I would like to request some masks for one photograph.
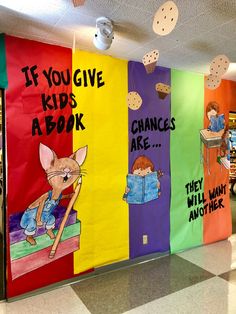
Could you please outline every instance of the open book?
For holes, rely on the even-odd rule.
[[[143,177],[138,175],[128,174],[127,177],[127,187],[131,190],[127,193],[127,197],[126,199],[128,203],[133,204],[142,204],[158,198],[158,193],[159,191],[157,186],[159,182],[157,175],[157,172],[152,172]]]
[[[224,114],[223,114],[216,116],[212,116],[210,119],[210,124],[209,129],[213,132],[218,132],[223,129],[224,129],[225,125],[225,121]]]

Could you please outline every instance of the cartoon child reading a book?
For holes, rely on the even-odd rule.
[[[206,108],[206,114],[210,122],[210,124],[207,129],[213,132],[218,132],[224,129],[225,125],[225,121],[224,114],[220,114],[219,116],[219,105],[217,102],[213,101],[209,102]]]
[[[127,201],[127,203],[134,204],[143,204],[152,200],[157,199],[160,195],[160,183],[159,178],[164,174],[159,170],[158,172],[154,170],[154,166],[152,162],[148,157],[142,155],[137,157],[133,163],[131,171],[132,173],[127,175],[127,184],[124,196],[123,195],[123,200]]]

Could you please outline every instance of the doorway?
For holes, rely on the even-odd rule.
[[[4,207],[5,209],[4,200],[5,191],[4,186],[4,171],[3,166],[4,162],[3,141],[4,143],[3,133],[4,125],[3,121],[4,121],[3,117],[4,97],[4,92],[1,88],[0,91],[0,300],[6,299],[5,298],[5,250],[5,244],[4,246],[5,240],[5,225],[4,221],[5,217],[4,211],[5,213]]]
[[[232,214],[232,219],[233,233],[236,233],[236,112],[230,112],[229,115],[229,127],[230,147],[230,173],[229,177],[230,183],[229,181],[230,187],[230,202]]]

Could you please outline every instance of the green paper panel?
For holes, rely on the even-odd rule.
[[[176,129],[171,134],[170,155],[171,153],[171,196],[170,219],[170,240],[171,254],[191,247],[203,244],[203,224],[201,215],[195,219],[190,219],[190,214],[200,206],[202,193],[204,192],[204,176],[203,165],[200,159],[200,137],[199,132],[203,127],[204,103],[204,76],[188,72],[184,72],[176,70],[171,70],[171,116],[175,118]],[[197,197],[197,202],[192,206],[188,207],[188,197],[191,199]],[[189,183],[194,183],[192,191]]]
[[[0,34],[0,88],[6,88],[8,85],[6,69],[6,60],[5,43],[5,38],[4,34]]]

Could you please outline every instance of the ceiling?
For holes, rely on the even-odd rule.
[[[158,49],[160,53],[158,65],[208,74],[211,60],[219,54],[226,54],[232,63],[225,77],[236,81],[236,0],[174,0],[179,9],[179,19],[175,28],[168,36],[160,36],[154,33],[152,29],[153,18],[159,6],[163,4],[166,0],[86,0],[83,6],[74,7],[71,0],[0,0],[0,31],[12,35],[68,47],[72,47],[75,33],[76,47],[82,50],[94,51],[123,59],[141,61],[144,54],[154,49]],[[95,33],[96,17],[105,16],[114,21],[115,38],[110,49],[105,51],[97,51],[93,44],[93,37]]]

